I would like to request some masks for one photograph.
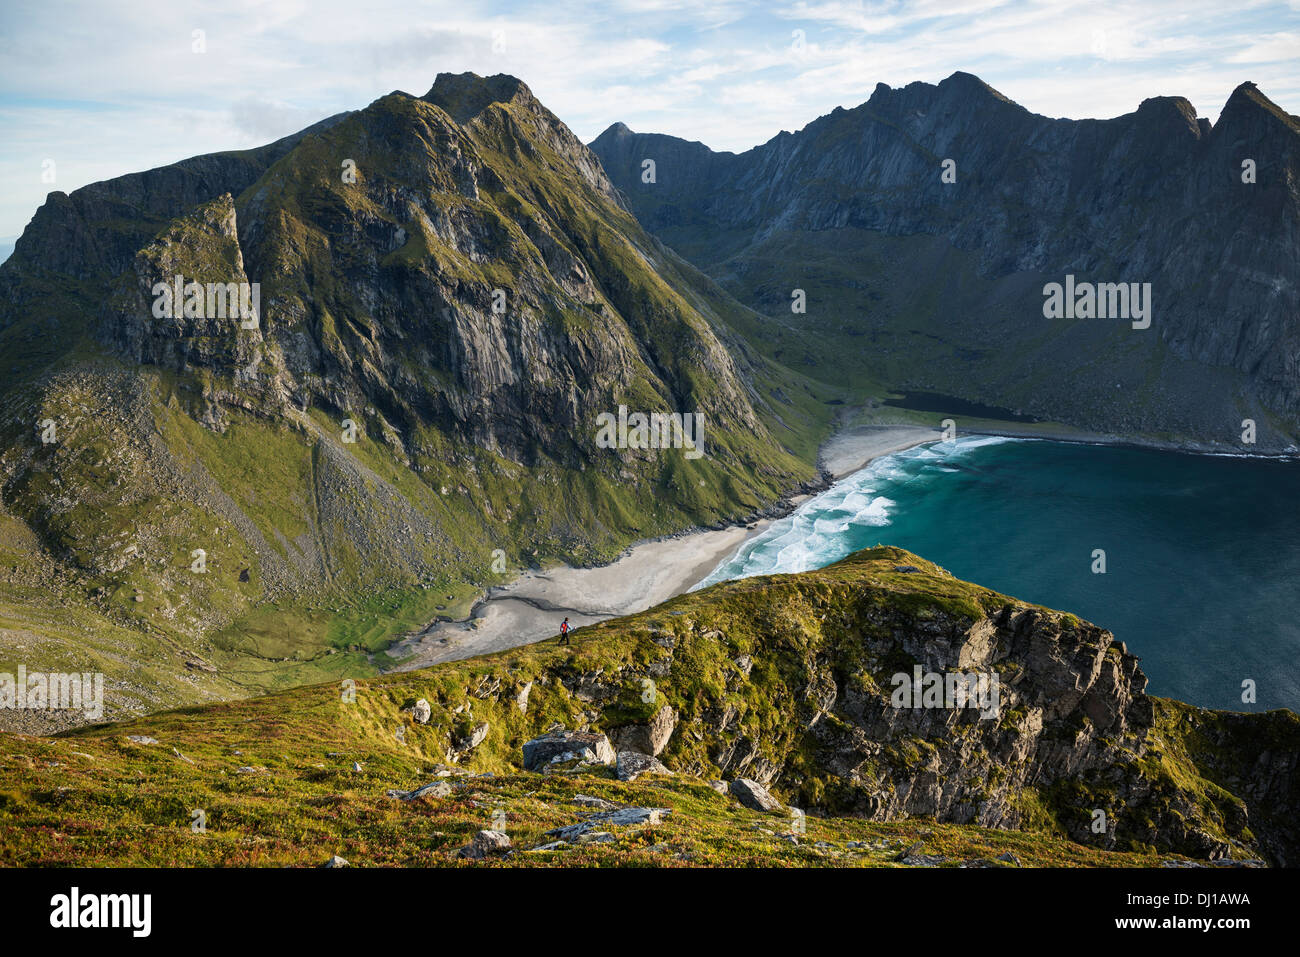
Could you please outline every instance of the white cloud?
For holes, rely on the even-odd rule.
[[[341,110],[357,109],[396,88],[422,95],[438,72],[515,73],[585,140],[615,121],[702,141],[718,149],[744,150],[786,129],[797,129],[833,108],[866,101],[877,83],[937,82],[957,69],[972,72],[1035,112],[1054,116],[1103,117],[1130,112],[1148,95],[1182,94],[1213,119],[1235,85],[1248,78],[1291,112],[1299,111],[1300,0],[1244,0],[1227,8],[1218,0],[925,0],[781,0],[767,5],[740,0],[578,0],[563,5],[535,0],[404,2],[400,0],[71,0],[63,5],[11,0],[0,7],[0,170],[7,187],[0,199],[0,234],[18,233],[49,189],[39,179],[41,158],[59,157],[59,189],[209,151],[258,145]],[[792,51],[792,30],[803,30],[807,46],[801,58]],[[191,34],[205,30],[207,53],[193,53]]]

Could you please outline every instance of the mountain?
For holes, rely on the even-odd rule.
[[[933,392],[1118,435],[1240,447],[1243,417],[1257,419],[1260,450],[1289,447],[1300,432],[1300,119],[1279,108],[1250,82],[1236,88],[1213,126],[1180,97],[1148,98],[1132,113],[1105,121],[1054,119],[1032,114],[970,74],[956,73],[937,85],[914,83],[897,90],[880,83],[865,104],[827,115],[739,155],[614,124],[590,145],[640,221],[747,304],[783,323],[754,341],[770,356],[876,399],[893,390]],[[1150,284],[1151,327],[1139,330],[1123,319],[1045,318],[1045,286],[1076,282]],[[791,311],[796,288],[807,295],[806,314]]]
[[[749,517],[817,476],[813,458],[828,417],[822,390],[748,348],[737,332],[766,324],[645,232],[623,206],[594,155],[514,77],[441,74],[424,97],[397,92],[257,150],[211,155],[49,196],[0,270],[0,489],[0,609],[44,667],[93,665],[109,670],[115,708],[148,707],[241,694],[347,673],[374,673],[393,634],[449,612],[513,569],[557,560],[584,563],[610,559],[633,540]],[[600,441],[601,415],[695,415],[703,448],[606,448]]]
[[[1031,605],[966,582],[901,549],[875,547],[819,571],[733,581],[679,597],[646,612],[577,631],[569,649],[553,641],[345,686],[331,683],[46,738],[0,734],[0,818],[12,826],[0,852],[5,865],[318,865],[338,855],[357,866],[455,864],[459,848],[479,843],[522,865],[753,865],[1169,866],[1211,862],[1294,866],[1300,846],[1296,825],[1300,720],[1289,710],[1250,714],[1209,711],[1149,696],[1136,658],[1108,632],[1071,615]],[[925,673],[998,676],[1001,689],[988,707],[899,707],[894,675]],[[192,833],[196,808],[203,812],[201,838]],[[652,770],[625,782],[634,765]]]

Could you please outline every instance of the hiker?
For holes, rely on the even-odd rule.
[[[570,642],[568,637],[570,630],[569,620],[566,615],[560,627],[560,633],[561,635],[558,644],[563,645],[568,645]]]

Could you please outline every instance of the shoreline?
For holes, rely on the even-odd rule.
[[[821,487],[809,482],[802,491],[783,498],[751,521],[718,529],[693,529],[632,544],[613,563],[592,567],[557,566],[546,570],[527,570],[505,585],[491,586],[472,608],[468,618],[454,621],[437,620],[395,641],[386,651],[399,662],[385,671],[407,671],[529,644],[558,636],[560,623],[566,615],[575,628],[644,610],[690,590],[747,541],[775,522],[793,513],[804,502],[880,458],[942,439],[940,431],[913,424],[854,425],[831,434],[818,453]],[[960,434],[1176,452],[1186,454],[1291,461],[1300,455],[1284,452],[1248,453],[1208,444],[1180,445],[1155,439],[1134,439],[1084,431],[1001,428],[991,425],[966,428]]]
[[[1228,445],[1203,443],[1181,444],[1171,441],[1152,438],[1137,439],[1101,433],[1083,432],[1031,431],[990,427],[973,427],[965,430],[964,435],[980,435],[998,437],[1157,451],[1203,456],[1283,461],[1300,459],[1300,451],[1259,451],[1251,452],[1235,450]]]
[[[836,432],[819,450],[818,465],[823,477],[823,488],[787,496],[756,520],[719,529],[695,530],[635,543],[611,564],[586,568],[566,566],[525,571],[507,584],[491,587],[474,605],[468,618],[456,621],[437,620],[391,644],[386,653],[400,662],[384,671],[407,671],[529,644],[557,636],[564,616],[577,628],[645,610],[689,590],[748,540],[828,486],[879,458],[941,438],[937,430],[914,426],[862,426]]]

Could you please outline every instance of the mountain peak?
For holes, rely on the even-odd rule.
[[[975,75],[964,71],[956,71],[938,83],[938,89],[944,92],[955,90],[967,96],[989,97],[1008,104],[1017,105],[1006,96]]]
[[[494,103],[535,102],[532,92],[523,81],[511,75],[501,74],[485,77],[472,72],[458,73],[439,73],[429,91],[421,98],[440,107],[460,124],[478,115]]]
[[[1258,119],[1263,120],[1271,118],[1278,121],[1295,132],[1300,132],[1300,117],[1289,114],[1271,100],[1252,81],[1245,81],[1236,87],[1228,99],[1221,113],[1216,127],[1220,127],[1227,121],[1231,126],[1235,123],[1249,124]]]

